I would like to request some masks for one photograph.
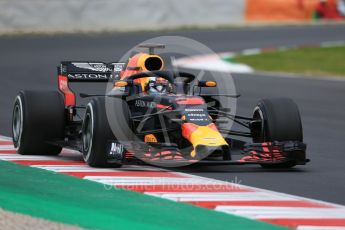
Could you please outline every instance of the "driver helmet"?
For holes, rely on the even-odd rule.
[[[152,77],[151,76],[147,84],[146,89],[145,91],[150,95],[157,95],[166,94],[168,91],[168,81],[164,79],[160,78]]]

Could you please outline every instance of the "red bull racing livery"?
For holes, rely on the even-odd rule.
[[[15,99],[13,114],[13,140],[19,154],[32,155],[58,155],[63,147],[80,151],[88,165],[96,167],[119,167],[124,164],[151,164],[176,167],[191,164],[215,165],[220,164],[258,164],[267,168],[284,168],[306,164],[306,146],[303,142],[302,127],[299,111],[295,103],[290,99],[285,98],[263,99],[259,101],[252,115],[248,117],[230,114],[231,108],[222,108],[216,100],[220,97],[235,98],[239,95],[213,94],[201,94],[201,88],[217,88],[217,81],[200,81],[191,73],[166,70],[162,56],[154,54],[154,48],[163,48],[163,45],[145,44],[140,47],[149,49],[149,53],[141,52],[132,55],[126,63],[81,62],[63,61],[58,68],[58,91],[21,91]],[[80,93],[80,97],[89,99],[87,105],[77,104],[76,95],[69,87],[69,82],[107,82],[113,86],[103,95],[93,95]],[[224,127],[229,121],[237,123],[248,131],[237,131]]]

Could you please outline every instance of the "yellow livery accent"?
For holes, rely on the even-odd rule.
[[[219,131],[213,129],[208,126],[198,126],[198,128],[194,131],[192,132],[190,137],[190,141],[194,147],[194,149],[197,145],[214,146],[219,146],[228,145],[224,138],[222,136],[219,132]]]
[[[214,81],[206,81],[205,85],[208,87],[216,87],[217,85],[218,84]]]
[[[148,143],[151,142],[155,142],[156,143],[157,142],[157,138],[152,134],[147,134],[149,135],[145,135],[144,141]]]
[[[199,126],[195,124],[191,123],[184,123],[182,126],[182,133],[183,137],[187,139],[193,146],[194,150],[191,153],[191,157],[195,157],[197,153],[196,150],[197,146],[202,145],[202,146],[215,147],[220,147],[229,146],[229,145],[220,133],[214,123],[210,123],[209,125],[205,126]]]
[[[164,68],[164,62],[162,58],[158,55],[155,55],[143,54],[138,58],[137,65],[137,66],[141,68],[142,71],[146,71],[161,70]]]
[[[137,64],[138,68],[139,66],[142,72],[148,71],[161,70],[164,68],[164,62],[162,58],[158,55],[141,54],[138,59]],[[148,82],[149,82],[149,78],[142,78],[140,82],[141,83],[142,91],[145,91],[145,87]]]
[[[115,87],[124,87],[128,85],[129,84],[125,81],[119,81],[115,82],[114,86],[115,84]]]

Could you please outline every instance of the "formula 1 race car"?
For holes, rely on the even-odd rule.
[[[220,164],[258,164],[267,168],[286,168],[306,164],[306,146],[303,142],[301,119],[296,105],[290,98],[260,99],[251,117],[230,114],[231,108],[222,108],[217,101],[217,97],[235,98],[239,95],[203,93],[201,89],[218,87],[216,81],[198,80],[192,73],[164,70],[164,62],[161,56],[154,54],[154,48],[163,48],[163,45],[145,44],[140,48],[149,48],[149,53],[139,52],[130,57],[127,63],[80,62],[63,61],[58,68],[58,91],[21,91],[15,99],[13,114],[13,142],[19,154],[30,155],[58,155],[64,147],[82,152],[85,162],[94,167],[119,167],[125,164],[138,164],[142,163],[173,167],[195,164],[215,165]],[[86,106],[76,104],[76,96],[69,86],[69,82],[112,82],[112,89],[103,95],[79,94],[83,98],[91,98]],[[218,125],[230,120],[244,127],[248,131],[236,131]],[[236,136],[251,138],[248,142],[236,139]]]

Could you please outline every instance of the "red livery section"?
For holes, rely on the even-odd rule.
[[[68,82],[68,78],[65,76],[59,75],[58,78],[58,87],[60,91],[64,94],[65,104],[67,106],[74,106],[76,103],[76,97],[72,90],[69,87]]]
[[[190,98],[180,98],[176,99],[176,103],[178,104],[189,105],[200,105],[205,103],[203,99],[202,98],[194,97]]]

